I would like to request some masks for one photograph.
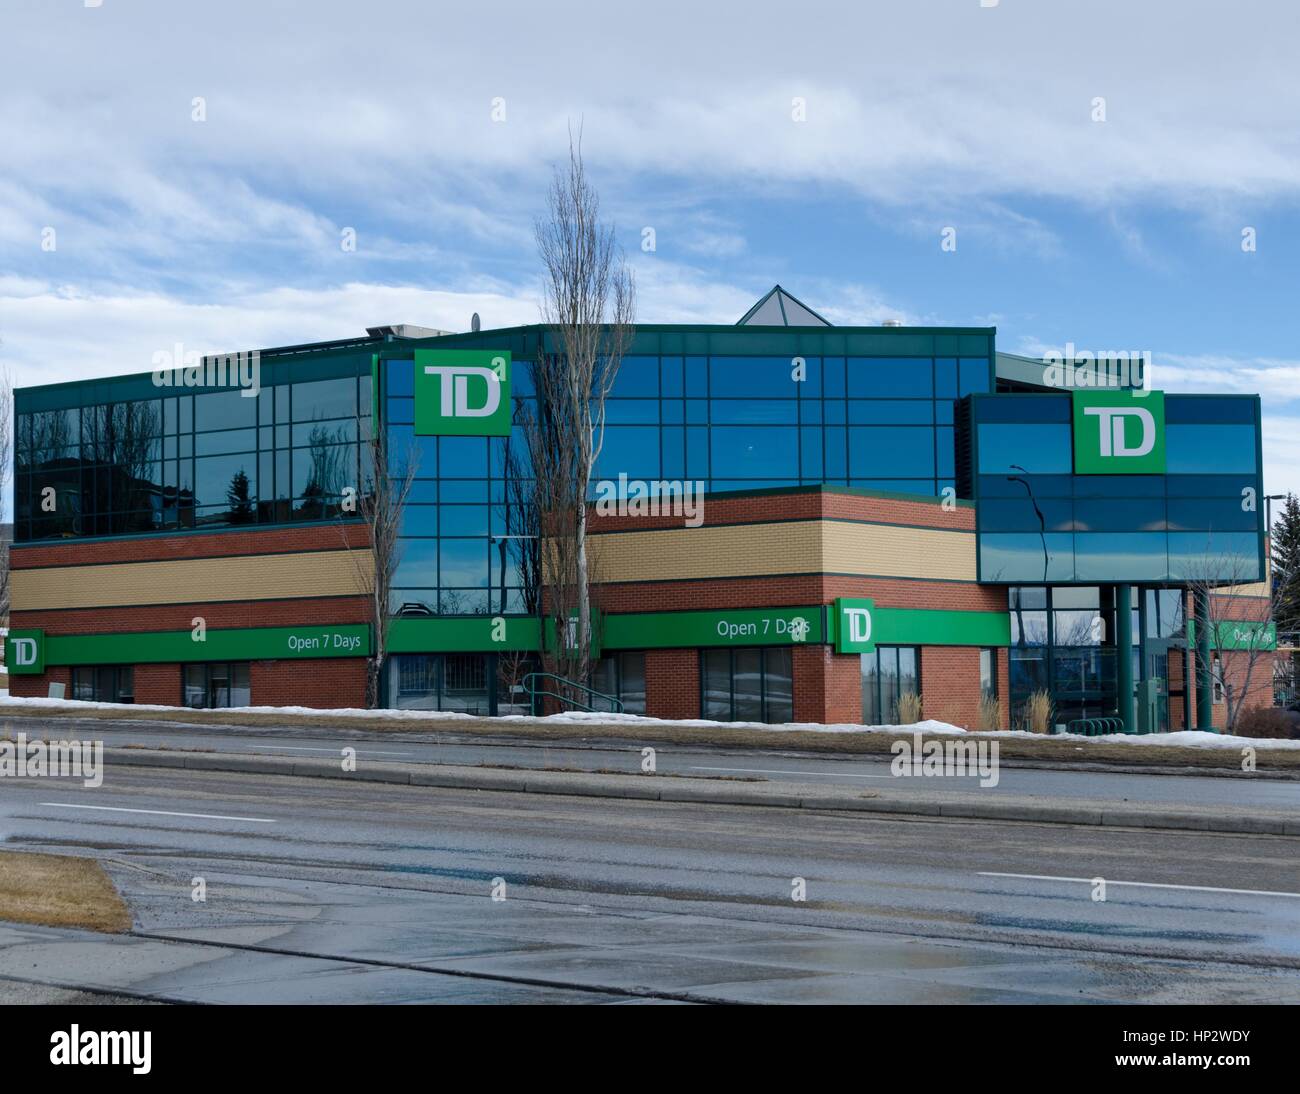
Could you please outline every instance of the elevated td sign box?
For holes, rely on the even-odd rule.
[[[873,623],[874,600],[863,598],[837,598],[833,607],[835,622],[835,650],[839,653],[869,653],[875,650],[875,639]]]
[[[502,351],[480,350],[416,350],[414,356],[415,434],[420,435],[504,436],[510,433],[512,414],[510,379],[510,353]]]
[[[1164,392],[1136,390],[1109,390],[1085,391],[1076,389],[1073,393],[1074,474],[1166,474]]]
[[[5,640],[5,667],[10,674],[42,674],[45,670],[45,646],[43,629],[14,629],[9,632]]]

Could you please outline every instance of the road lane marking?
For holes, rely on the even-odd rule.
[[[690,766],[689,770],[738,773],[786,775],[797,775],[875,779],[893,779],[893,775],[864,774],[810,771],[767,769],[757,769],[745,767]]]
[[[1300,899],[1300,893],[1280,891],[1272,891],[1157,883],[1149,883],[1103,879],[1107,886],[1119,886],[1243,895],[1273,896]],[[979,876],[1031,880],[1071,882],[1093,884],[1097,878],[1070,877],[996,872],[979,872]]]
[[[257,751],[276,750],[300,750],[324,752],[337,754],[341,753],[342,748],[331,748],[315,746],[297,746],[268,745],[264,746],[253,746]],[[366,749],[357,751],[359,755],[378,755],[408,757],[415,755],[408,753]],[[235,749],[228,749],[229,752]]]
[[[122,812],[126,813],[156,815],[188,818],[239,821],[254,823],[277,823],[274,819],[169,811],[64,803],[43,802],[39,804],[47,807]]]

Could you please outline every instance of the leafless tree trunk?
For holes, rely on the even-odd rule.
[[[556,169],[549,194],[547,215],[534,226],[546,277],[542,313],[552,344],[540,346],[531,370],[537,395],[537,410],[523,422],[531,456],[538,521],[544,535],[543,568],[545,593],[543,654],[561,675],[585,682],[589,671],[592,627],[591,580],[587,541],[587,502],[590,481],[604,442],[605,403],[632,337],[635,314],[635,283],[611,229],[600,221],[598,195],[585,175],[580,134],[576,144],[571,135],[568,164]],[[569,615],[577,620],[570,634]]]
[[[1204,596],[1207,607],[1210,639],[1210,672],[1213,684],[1222,689],[1225,705],[1225,731],[1231,732],[1245,708],[1253,679],[1262,664],[1267,664],[1271,680],[1271,666],[1276,646],[1276,631],[1270,624],[1276,616],[1281,588],[1266,576],[1263,582],[1253,582],[1257,561],[1240,555],[1226,554],[1215,557],[1208,555],[1198,562],[1187,584],[1195,599]],[[1232,642],[1215,655],[1219,642],[1231,636]],[[1235,672],[1229,674],[1229,655]],[[1193,702],[1189,686],[1189,704]]]
[[[369,554],[354,552],[357,569],[358,586],[368,598],[373,648],[367,663],[366,706],[372,709],[378,707],[381,699],[379,691],[387,652],[389,628],[392,616],[391,591],[400,556],[400,533],[402,512],[418,470],[418,453],[410,449],[397,467],[392,466],[384,432],[373,418],[366,436],[366,423],[359,418],[357,424],[360,460],[357,478],[361,485],[352,499],[344,495],[342,514],[357,513],[368,528],[371,547]],[[349,523],[342,526],[344,544],[350,546],[348,534]]]

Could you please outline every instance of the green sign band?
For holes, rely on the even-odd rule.
[[[877,644],[1009,646],[1010,620],[1008,613],[882,608],[865,598],[840,598],[835,604],[777,608],[597,615],[599,634],[594,656],[602,649],[698,648],[733,646],[832,644],[839,653],[869,653]],[[190,631],[143,632],[89,635],[49,635],[34,629],[12,629],[6,641],[6,665],[13,674],[41,674],[48,665],[80,665],[362,657],[372,655],[371,628],[363,623],[296,627],[209,629],[201,641]],[[540,648],[541,622],[533,616],[395,618],[388,627],[389,654],[441,652],[535,652]],[[1229,634],[1220,648],[1234,648]]]
[[[13,631],[6,641],[6,667],[14,674],[40,674],[47,665],[92,665],[358,657],[369,656],[372,651],[371,629],[366,623],[268,628],[218,629],[87,635],[46,635],[40,631]],[[22,656],[23,647],[14,643],[34,636],[41,653],[40,661],[28,664]]]
[[[481,617],[401,617],[393,619],[388,625],[388,653],[459,652],[535,652],[540,647],[540,621],[535,616],[485,616]]]
[[[664,648],[817,644],[824,642],[823,608],[819,605],[806,607],[688,612],[613,614],[604,617],[603,647],[609,649]]]

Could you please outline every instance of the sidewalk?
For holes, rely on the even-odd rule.
[[[908,789],[886,789],[855,792],[799,783],[772,783],[661,775],[599,774],[363,761],[355,772],[344,771],[339,760],[290,758],[121,748],[104,750],[105,765],[143,767],[375,782],[414,787],[470,789],[492,792],[550,794],[629,800],[889,814],[927,818],[951,818],[1289,836],[1300,836],[1300,812],[1203,806],[1196,809],[1172,809],[1162,805],[1102,804],[1086,799],[992,796],[982,800],[924,793],[923,778],[907,778]]]

